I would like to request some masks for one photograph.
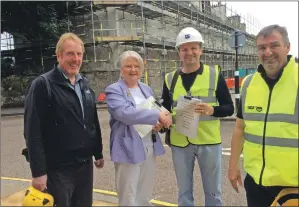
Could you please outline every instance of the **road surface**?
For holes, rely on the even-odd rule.
[[[11,117],[2,117],[1,124],[1,176],[31,179],[30,172],[28,164],[21,154],[21,150],[24,148],[25,144],[23,136],[23,116],[13,116]],[[154,199],[175,204],[177,203],[177,188],[176,181],[171,159],[171,153],[170,148],[166,146],[166,154],[157,158],[156,180],[154,186]],[[227,178],[228,163],[230,152],[230,143],[234,122],[224,121],[221,124],[222,146],[223,150],[222,155],[222,176],[223,202],[224,206],[246,206],[246,198],[243,188],[239,194],[234,192]],[[102,170],[94,169],[94,188],[115,192],[115,186],[114,181],[115,177],[114,172],[114,166],[109,157],[109,137],[110,129],[108,123],[109,115],[106,109],[98,111],[100,120],[103,138],[105,166]],[[198,165],[196,163],[195,170],[195,180],[194,189],[195,205],[204,205],[204,197]],[[244,171],[242,173],[244,179]]]

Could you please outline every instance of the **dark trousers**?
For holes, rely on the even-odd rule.
[[[248,207],[268,207],[272,204],[276,197],[282,189],[287,188],[285,187],[279,186],[275,186],[267,187],[256,184],[254,180],[251,176],[247,174],[244,181],[244,185],[246,192],[247,201]]]
[[[93,174],[93,163],[91,158],[89,161],[84,162],[66,166],[62,166],[54,170],[49,170],[48,175],[48,181],[47,185],[49,193],[54,197],[54,202],[56,206],[66,207],[75,206],[81,206],[83,207],[92,206]]]

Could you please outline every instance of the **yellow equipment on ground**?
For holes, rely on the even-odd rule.
[[[54,206],[54,200],[53,196],[47,193],[43,192],[40,191],[36,189],[32,186],[30,186],[26,191],[25,196],[23,201],[22,206]]]
[[[281,201],[283,201],[282,202],[281,206],[298,207],[299,205],[299,189],[297,188],[287,188],[280,191],[280,192],[272,204],[271,207],[273,207],[277,206],[278,202]],[[285,200],[284,198],[285,196]],[[288,197],[290,198],[287,198]]]

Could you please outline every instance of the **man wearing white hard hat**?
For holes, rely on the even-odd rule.
[[[172,153],[173,163],[179,189],[178,198],[178,202],[179,206],[194,206],[193,189],[193,179],[194,163],[196,159],[200,167],[206,206],[222,206],[221,189],[221,156],[222,152],[220,131],[220,124],[219,117],[231,116],[234,112],[234,106],[228,88],[218,65],[206,65],[200,61],[203,50],[203,39],[201,34],[195,28],[188,27],[181,30],[177,36],[176,43],[176,48],[181,61],[182,61],[182,67],[170,73],[166,74],[163,88],[162,99],[164,100],[163,106],[172,112],[173,120],[173,125],[166,135],[166,143],[171,147]],[[179,96],[187,96],[201,99],[202,103],[197,105],[194,113],[199,114],[200,118],[198,126],[196,138],[189,138],[176,131],[175,120],[177,100]]]

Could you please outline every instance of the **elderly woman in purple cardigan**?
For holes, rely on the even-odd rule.
[[[155,109],[142,109],[137,106],[142,103],[150,96],[154,96],[153,91],[150,87],[140,82],[139,80],[144,70],[144,66],[143,61],[139,54],[133,51],[126,51],[120,57],[118,63],[121,78],[116,83],[112,84],[106,88],[106,96],[109,112],[111,116],[110,121],[111,132],[110,137],[110,150],[111,158],[115,165],[116,190],[118,195],[119,200],[118,204],[121,206],[149,206],[152,195],[154,179],[155,180],[156,156],[164,155],[165,151],[158,133],[162,126],[168,128],[172,123],[171,115],[167,112],[162,112]],[[138,133],[133,125],[152,125],[152,131],[142,137]]]

